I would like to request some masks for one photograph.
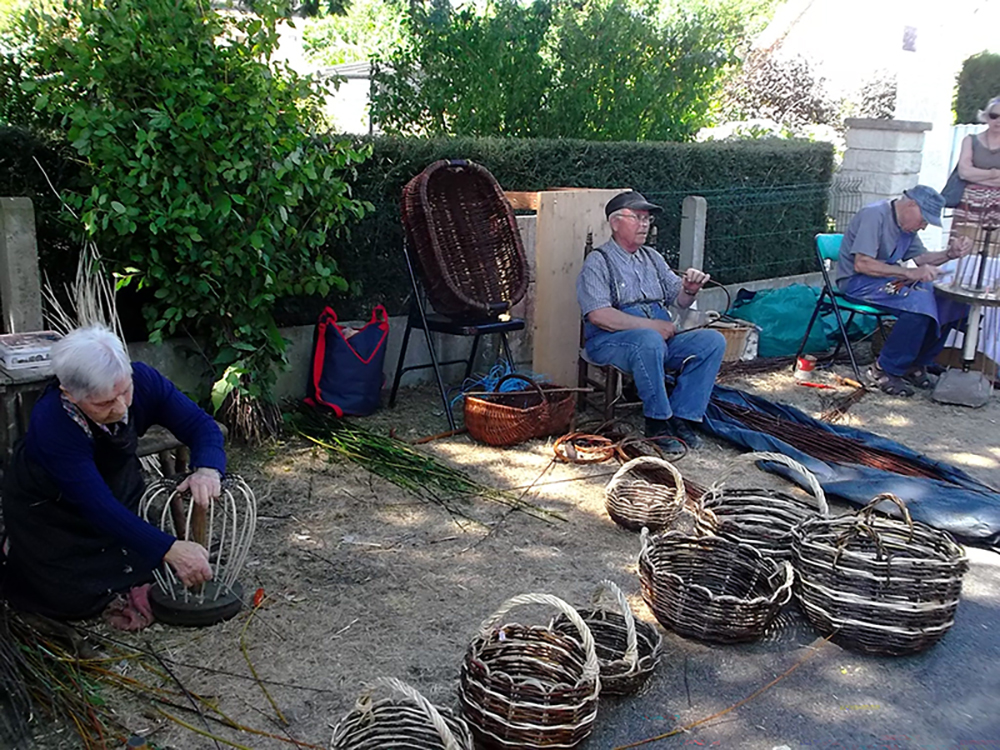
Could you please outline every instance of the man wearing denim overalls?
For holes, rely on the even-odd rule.
[[[671,304],[687,309],[710,277],[699,269],[689,268],[682,277],[672,271],[658,252],[644,245],[651,222],[651,215],[663,210],[633,190],[614,197],[605,208],[613,238],[588,254],[577,282],[577,296],[585,322],[586,352],[598,365],[611,365],[631,375],[643,404],[645,431],[669,455],[683,455],[685,446],[696,449],[702,443],[694,428],[702,421],[726,346],[725,337],[716,330],[702,329],[679,333],[667,309]],[[664,370],[679,371],[672,393],[668,397]]]

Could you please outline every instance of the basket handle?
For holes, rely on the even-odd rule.
[[[781,607],[788,603],[791,598],[794,579],[795,574],[792,565],[786,560],[780,563],[779,568],[775,575],[779,575],[783,572],[786,582],[782,584],[779,591],[783,598],[777,605]]]
[[[521,605],[534,604],[549,605],[561,611],[579,631],[586,654],[586,659],[583,669],[583,677],[589,680],[599,680],[599,663],[596,653],[595,643],[591,631],[579,614],[574,608],[562,599],[553,595],[538,593],[530,593],[516,596],[509,599],[491,616],[484,621],[480,627],[480,637],[488,637],[492,631],[507,614],[514,608]]]
[[[829,517],[829,508],[824,491],[815,475],[799,462],[783,454],[772,452],[751,452],[740,455],[737,460],[741,462],[749,461],[755,465],[760,461],[767,461],[781,464],[791,469],[806,480],[811,494],[821,515],[825,517]],[[722,491],[726,483],[740,467],[734,464],[721,478],[711,486],[706,495],[716,495]]]
[[[499,379],[496,384],[493,392],[497,393],[501,392],[501,385],[510,380],[520,380],[528,384],[530,388],[535,390],[542,398],[543,402],[546,401],[544,392],[540,385],[530,377],[516,373],[509,373]]]
[[[427,715],[442,740],[445,750],[463,750],[459,743],[435,706],[428,701],[421,693],[411,686],[395,678],[382,677],[376,680],[376,684],[386,687],[391,691],[402,695],[419,706]],[[370,694],[367,694],[358,699],[356,707],[359,711],[370,712],[373,705]]]
[[[856,517],[858,524],[844,535],[859,533],[859,526],[865,530],[881,548],[877,533],[870,523],[872,516],[878,505],[887,500],[893,502],[900,510],[904,521],[909,529],[908,541],[912,541],[914,530],[914,523],[905,502],[895,494],[885,492],[877,495],[867,504],[857,512]]]
[[[627,663],[629,672],[634,670],[638,657],[638,646],[634,615],[621,589],[615,583],[605,578],[597,585],[592,596],[592,600],[596,605],[604,592],[610,593],[617,603],[626,623],[627,645],[623,660]]]
[[[683,477],[674,465],[664,459],[652,456],[640,456],[629,461],[620,467],[607,485],[606,491],[610,491],[620,483],[628,473],[637,468],[645,467],[666,469],[671,475],[675,483],[674,491],[678,502],[687,498]]]

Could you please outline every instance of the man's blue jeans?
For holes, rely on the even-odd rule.
[[[894,324],[878,358],[878,364],[885,372],[897,377],[903,376],[915,368],[923,368],[932,363],[943,350],[947,337],[951,330],[962,327],[964,319],[943,321],[939,334],[937,322],[931,317],[920,313],[902,312]]]
[[[613,366],[632,375],[647,418],[665,420],[673,416],[700,423],[706,410],[726,346],[726,338],[716,330],[702,329],[680,333],[666,342],[658,332],[646,328],[615,332],[597,331],[585,342],[588,355],[596,364]],[[680,371],[671,396],[667,395],[664,374],[664,370]]]

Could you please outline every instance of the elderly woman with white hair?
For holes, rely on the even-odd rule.
[[[191,465],[197,468],[180,487],[190,491],[195,502],[206,505],[221,492],[220,481],[226,466],[222,435],[215,421],[151,366],[129,360],[120,339],[103,327],[89,327],[73,331],[53,346],[52,356],[55,378],[33,408],[27,433],[19,442],[4,477],[3,512],[7,536],[3,546],[7,565],[4,595],[17,609],[59,619],[79,619],[99,614],[115,596],[152,579],[152,571],[166,561],[188,587],[211,579],[207,550],[196,543],[177,539],[140,519],[136,512],[144,487],[137,451],[137,440],[151,425],[160,424],[191,448]]]

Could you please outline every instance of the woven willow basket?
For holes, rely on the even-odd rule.
[[[593,637],[587,625],[572,607],[557,597],[544,594],[525,594],[510,599],[483,624],[468,649],[461,671],[459,693],[462,710],[473,731],[478,748],[573,748],[590,735],[596,715],[600,688],[599,665]],[[526,626],[516,623],[499,624],[512,608],[526,604],[544,604],[560,610],[576,628],[576,637],[544,626]]]
[[[918,652],[935,644],[952,627],[968,562],[963,549],[946,533],[912,520],[904,503],[893,495],[880,494],[856,514],[829,519],[816,518],[806,521],[793,531],[792,560],[797,573],[796,595],[810,622],[823,633],[836,632],[835,639],[846,647],[874,654],[900,655]],[[876,507],[886,499],[899,507],[903,520],[875,514]]]
[[[537,383],[528,377],[516,374],[509,374],[497,381],[496,392],[464,396],[464,425],[475,440],[494,446],[510,446],[533,438],[564,433],[569,428],[575,409],[575,396],[559,386]],[[522,390],[506,391],[499,390],[502,384],[509,380],[523,381],[526,385]]]
[[[698,535],[711,534],[715,526],[715,518],[711,512],[706,512],[701,503],[688,497],[682,476],[673,464],[663,459],[651,456],[640,456],[625,463],[615,474],[606,487],[606,509],[610,517],[620,526],[631,531],[639,531],[645,527],[653,531],[675,529]]]
[[[675,531],[653,536],[643,529],[639,566],[643,597],[661,624],[682,635],[708,641],[729,642],[753,640],[760,637],[785,603],[792,597],[793,567],[787,562],[766,558],[754,547],[721,537],[692,537]]]
[[[637,692],[649,679],[658,663],[662,647],[662,636],[657,628],[647,623],[635,620],[634,615],[621,589],[611,581],[605,579],[596,588],[592,597],[593,607],[578,610],[579,614],[590,629],[593,636],[600,667],[601,695],[624,695]],[[576,629],[565,615],[561,615],[553,621],[553,628],[569,635],[576,634]],[[597,607],[604,593],[611,595],[617,605],[617,611]]]
[[[704,506],[714,513],[718,523],[716,531],[718,535],[751,545],[767,556],[782,560],[791,558],[792,528],[810,518],[829,516],[829,510],[824,491],[815,476],[801,464],[781,454],[766,452],[752,452],[740,456],[737,463],[722,480],[712,486],[703,498]],[[764,461],[778,463],[788,467],[806,480],[811,493],[811,501],[775,489],[740,489],[727,486],[730,476],[748,462],[754,464]]]
[[[473,746],[470,731],[464,720],[445,708],[437,708],[412,687],[393,678],[384,678],[378,682],[400,696],[373,701],[370,694],[360,697],[355,708],[336,725],[331,742],[331,750],[381,750],[388,747],[409,750],[472,750]]]

